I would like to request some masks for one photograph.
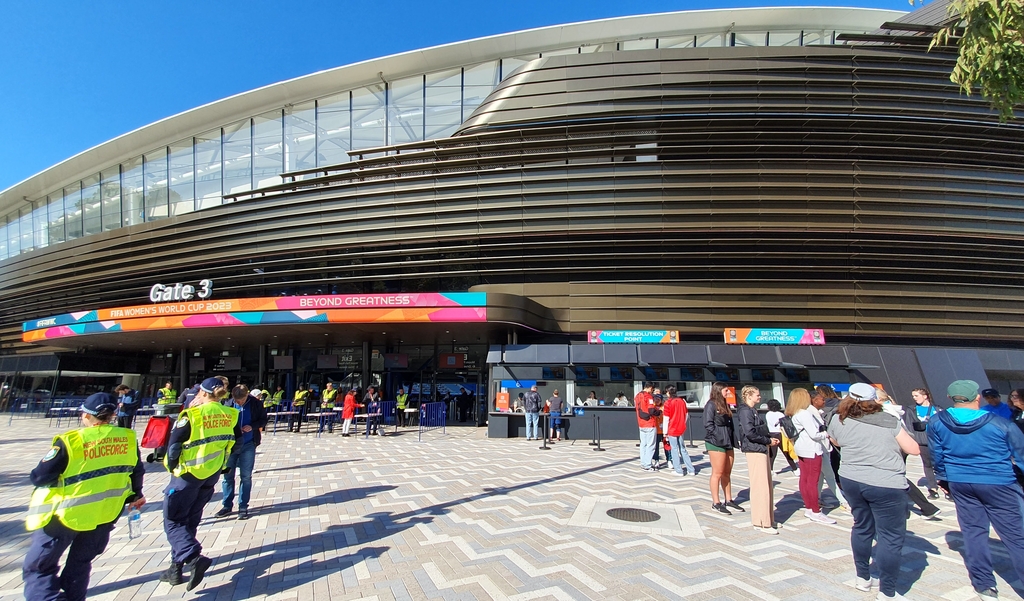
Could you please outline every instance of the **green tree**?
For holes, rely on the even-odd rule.
[[[930,48],[958,43],[959,55],[950,77],[968,96],[977,90],[989,101],[993,109],[999,112],[1001,121],[1006,122],[1014,117],[1014,107],[1024,107],[1024,0],[952,0],[949,5],[949,15],[957,19],[934,35]]]

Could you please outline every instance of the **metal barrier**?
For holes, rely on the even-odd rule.
[[[422,441],[422,434],[426,431],[441,429],[444,433],[447,414],[447,403],[443,402],[431,402],[422,404],[420,408],[420,415],[418,433],[418,441]]]

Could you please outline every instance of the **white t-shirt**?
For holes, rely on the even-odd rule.
[[[782,412],[774,411],[768,411],[765,416],[768,429],[770,433],[781,433],[781,428],[779,424],[780,419],[786,415]]]

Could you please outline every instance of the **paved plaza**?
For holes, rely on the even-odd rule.
[[[683,478],[668,470],[650,474],[639,469],[635,442],[605,441],[606,452],[596,452],[586,441],[560,442],[547,452],[522,439],[486,439],[486,428],[450,428],[425,434],[421,443],[414,429],[373,438],[268,432],[257,458],[251,520],[217,519],[219,491],[207,508],[199,536],[214,564],[202,585],[193,593],[156,581],[169,559],[160,510],[168,474],[157,464],[148,465],[143,538],[129,541],[125,518],[120,519],[106,552],[94,564],[90,599],[114,601],[194,598],[207,601],[298,599],[659,599],[868,600],[876,594],[856,592],[849,543],[850,514],[834,510],[835,527],[805,520],[794,474],[776,476],[777,517],[786,523],[778,537],[753,531],[747,514],[711,514],[707,461],[690,449],[701,475]],[[16,420],[10,428],[4,418],[0,436],[0,601],[21,599],[21,566],[28,540],[22,521],[31,489],[26,474],[46,452],[57,429],[41,419]],[[928,521],[915,513],[909,523],[899,590],[911,599],[975,599],[959,550],[962,544],[952,503],[940,500],[941,520]],[[992,544],[1002,598],[1018,598],[1006,579],[1016,580],[1003,545]],[[608,509],[648,510],[660,516],[655,522],[627,522],[608,517]],[[733,490],[746,498],[746,466],[738,453]],[[920,476],[920,461],[911,458],[911,475]]]

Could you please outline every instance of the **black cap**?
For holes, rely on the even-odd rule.
[[[94,393],[88,397],[79,408],[80,411],[95,416],[101,413],[112,413],[117,410],[117,404],[108,393]]]
[[[996,389],[988,388],[990,389],[985,389],[980,392],[983,397],[1001,397],[1000,393]]]

